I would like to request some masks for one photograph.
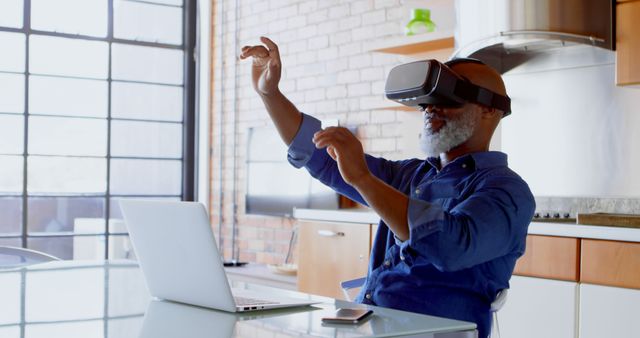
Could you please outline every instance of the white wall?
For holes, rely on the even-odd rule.
[[[640,134],[640,88],[615,87],[615,52],[587,47],[570,47],[551,52],[504,75],[514,114],[503,120],[501,147],[509,156],[510,166],[528,182],[534,194],[538,196],[640,197]]]

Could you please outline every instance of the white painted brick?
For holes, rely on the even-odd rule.
[[[382,93],[384,93],[384,90],[386,82],[387,81],[383,80],[381,81],[377,81],[371,82],[371,92],[375,94]]]
[[[372,66],[371,65],[372,59],[370,54],[360,54],[362,55],[357,55],[349,57],[349,68],[352,69],[358,69],[368,67]]]
[[[311,49],[318,49],[325,48],[329,46],[329,40],[328,36],[324,35],[308,39],[308,48]]]
[[[380,9],[375,11],[366,13],[362,15],[362,25],[365,26],[373,25],[387,21],[386,20],[386,12],[384,9]]]
[[[363,27],[356,28],[351,31],[351,38],[355,41],[365,40],[369,40],[373,38],[375,34],[375,29],[369,26],[365,26]]]
[[[319,101],[316,105],[318,106],[316,108],[318,112],[325,113],[332,113],[336,111],[336,106],[337,108],[336,101],[334,100],[321,100],[323,101]]]
[[[370,149],[373,152],[396,151],[396,139],[394,138],[376,138],[371,140]]]
[[[332,99],[339,98],[343,98],[347,96],[347,87],[344,85],[339,85],[341,86],[336,86],[328,88],[326,89],[327,98]]]
[[[316,11],[310,14],[307,14],[307,18],[309,23],[314,24],[318,23],[325,22],[329,19],[328,15],[328,11],[329,10],[326,9],[322,10]]]
[[[294,80],[284,80],[279,83],[279,87],[282,92],[291,92],[296,90],[296,81]]]
[[[317,110],[317,105],[314,101],[314,103],[309,103],[303,102],[301,103],[296,105],[301,112],[312,115],[316,114]]]
[[[297,54],[298,62],[299,65],[307,65],[311,63],[316,63],[317,61],[317,54],[315,51],[311,50],[306,50],[302,52]]]
[[[339,26],[340,30],[347,30],[356,28],[361,26],[362,22],[361,18],[359,17],[346,17],[339,20]]]
[[[380,125],[381,135],[383,137],[397,137],[402,136],[402,128],[401,130],[402,124],[400,123],[390,123],[388,124]],[[418,139],[416,136],[416,141],[417,143]]]
[[[338,56],[338,48],[336,47],[328,47],[330,48],[325,48],[317,51],[318,59],[320,61],[324,61],[336,59]]]
[[[330,34],[338,31],[339,29],[339,22],[337,21],[328,21],[324,21],[319,23],[318,26],[318,31],[322,34]]]
[[[402,32],[403,31],[402,26],[402,25],[396,22],[386,22],[375,26],[375,37],[396,36]]]
[[[330,40],[330,45],[335,46],[341,45],[352,41],[351,32],[349,31],[345,31],[341,32],[337,32],[333,34],[331,34],[329,38]]]
[[[305,16],[296,16],[288,19],[287,18],[286,24],[286,28],[289,29],[293,29],[302,27],[306,25],[307,23],[307,17]]]
[[[335,73],[338,74],[338,78],[341,71],[347,70],[349,68],[348,65],[348,59],[344,58],[340,58],[342,59],[337,59],[333,61],[326,64],[326,68],[327,72],[331,73]]]
[[[317,87],[316,81],[315,77],[303,77],[305,78],[300,78],[295,81],[297,90],[305,90],[315,88]]]
[[[400,0],[375,0],[374,3],[374,7],[377,9],[381,8],[396,7],[400,6]]]
[[[373,81],[382,80],[384,75],[383,68],[381,67],[373,67],[369,68],[366,68],[361,70],[360,77],[362,81]]]
[[[372,64],[373,66],[386,65],[393,64],[395,65],[400,64],[397,60],[397,56],[393,54],[379,53],[372,53]]]
[[[273,21],[268,24],[268,31],[271,32],[279,32],[284,30],[287,29],[287,22],[285,21]]]
[[[317,11],[318,7],[318,0],[307,0],[298,4],[298,13],[301,14],[305,14],[310,13],[312,14]],[[324,0],[319,0],[322,1]]]
[[[329,18],[333,19],[346,17],[349,13],[349,5],[347,4],[343,4],[345,5],[330,7],[329,10]]]
[[[351,15],[356,15],[369,11],[373,9],[373,1],[371,0],[362,0],[358,1],[352,1],[350,4],[350,11]]]
[[[369,139],[373,138],[378,137],[381,135],[380,129],[381,131],[381,129],[379,125],[368,124],[364,125],[358,126],[357,130],[357,134],[358,138],[363,139]]]
[[[276,43],[276,44],[287,43],[292,42],[298,39],[299,39],[297,30],[286,30],[281,32],[280,32],[279,36]],[[256,34],[252,36],[259,36],[259,34]],[[271,39],[275,42],[277,40],[275,40]]]
[[[303,27],[302,27],[297,30],[297,36],[298,36],[302,39],[307,39],[316,36],[318,32],[318,26],[313,24],[309,24]]]
[[[410,20],[411,16],[408,9],[404,7],[398,7],[394,8],[387,8],[386,11],[386,20],[391,21],[396,21],[400,20],[401,21],[406,20],[407,24]]]
[[[380,124],[387,123],[396,122],[396,115],[394,111],[381,110],[377,110],[372,112],[371,117],[371,123]]]
[[[316,76],[317,85],[320,86],[327,88],[328,87],[332,87],[336,85],[337,85],[337,75],[336,73],[324,72],[325,73],[321,75],[317,77]],[[323,68],[326,68],[326,64],[325,67]]]
[[[343,71],[338,74],[338,77],[337,81],[339,84],[354,83],[360,82],[360,75],[359,71],[355,70],[349,70],[347,71]]]
[[[269,8],[268,3],[267,1],[259,1],[255,2],[251,2],[249,6],[248,6],[250,9],[250,13],[255,14],[262,16],[268,9]]]
[[[296,16],[298,13],[298,6],[296,5],[290,5],[292,6],[283,7],[278,9],[278,18],[281,19],[287,19],[291,17]]]
[[[335,7],[345,1],[343,0],[322,0],[318,2],[318,8],[322,8]]]
[[[303,51],[307,49],[307,40],[305,39],[301,39],[292,42],[288,44],[288,48],[290,52],[295,53],[297,53]]]
[[[349,105],[349,99],[339,99],[334,101],[336,101],[336,111],[341,112],[348,111],[350,110]]]
[[[369,111],[364,111],[360,112],[351,112],[347,115],[345,123],[345,125],[359,125],[368,123],[370,119],[370,115]]]
[[[269,1],[269,6],[271,9],[275,9],[280,8],[286,6],[291,2],[288,1],[276,0],[273,0]]]
[[[325,64],[321,63],[314,62],[303,66],[304,67],[305,75],[312,76],[325,74],[326,70]]]
[[[353,42],[343,45],[339,46],[339,56],[342,57],[349,56],[357,54],[359,54],[362,52],[362,48],[361,43],[357,42]]]
[[[363,83],[349,84],[347,88],[348,92],[348,96],[351,97],[362,96],[371,94],[370,88],[370,84],[365,82],[366,83]]]
[[[352,111],[359,111],[360,109],[360,99],[358,98],[350,98],[349,101],[349,110]]]
[[[307,75],[306,73],[305,75],[305,65],[297,65],[299,66],[291,67],[287,68],[286,72],[287,76],[287,78],[291,78],[293,79],[301,77]]]
[[[305,102],[313,102],[326,99],[325,91],[324,88],[313,88],[315,89],[311,89],[304,92],[305,94]]]

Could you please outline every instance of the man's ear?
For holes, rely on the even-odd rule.
[[[502,117],[502,111],[492,107],[483,106],[479,106],[481,107],[481,117],[484,119],[493,119],[497,117],[498,116]]]

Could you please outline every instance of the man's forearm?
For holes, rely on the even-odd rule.
[[[278,92],[270,95],[260,95],[270,116],[276,127],[282,139],[287,146],[290,145],[298,131],[302,121],[302,116],[294,104],[289,101],[279,90]]]
[[[372,209],[378,214],[391,230],[400,240],[405,241],[409,239],[409,231],[407,214],[409,201],[408,197],[399,191],[372,175],[368,175],[358,182],[353,185]]]

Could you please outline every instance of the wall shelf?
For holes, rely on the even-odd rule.
[[[435,32],[411,36],[404,36],[372,41],[369,44],[368,51],[373,52],[412,56],[443,50],[453,50],[454,46],[454,42],[453,31],[437,31]]]

